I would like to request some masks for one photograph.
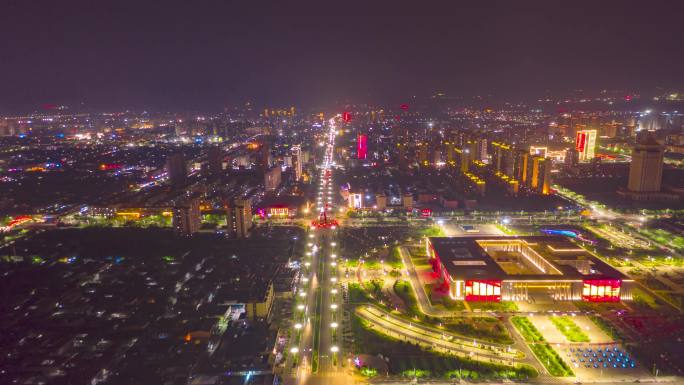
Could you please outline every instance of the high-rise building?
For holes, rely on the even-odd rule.
[[[475,158],[480,161],[486,162],[490,159],[488,159],[487,144],[487,139],[483,138],[476,140],[476,151]]]
[[[530,156],[529,152],[522,150],[518,150],[516,153],[514,169],[513,175],[514,179],[518,180],[521,185],[526,185],[528,182],[528,172]]]
[[[271,150],[269,142],[265,142],[261,144],[260,148],[259,159],[258,158],[259,163],[259,167],[264,171],[268,170],[270,168],[271,156]]]
[[[464,172],[468,172],[470,165],[472,157],[471,153],[469,148],[466,148],[461,151],[460,156],[460,171],[466,173]]]
[[[295,181],[299,182],[302,177],[302,170],[303,172],[302,163],[303,163],[302,156],[301,146],[297,145],[293,146],[291,151],[292,155],[292,161],[293,165],[292,166],[294,171]]]
[[[189,236],[199,231],[201,225],[200,198],[191,198],[186,201],[181,202],[174,207],[172,220],[174,229],[177,233],[185,236]]]
[[[630,192],[644,193],[653,192],[659,192],[661,189],[663,166],[663,159],[664,149],[652,136],[648,136],[645,140],[635,146],[632,153],[632,159],[630,165],[628,188]]]
[[[426,142],[422,142],[417,144],[416,150],[416,154],[417,160],[420,166],[424,167],[429,165],[428,153],[429,155],[429,144]]]
[[[187,175],[187,167],[184,156],[182,152],[178,152],[168,156],[166,162],[166,169],[171,185],[175,186],[179,186],[183,185],[186,181]]]
[[[280,167],[276,166],[268,170],[264,174],[264,186],[266,191],[274,191],[280,186],[282,177],[281,171]]]
[[[221,174],[223,168],[222,149],[217,146],[213,146],[209,148],[207,162],[208,164],[209,174],[211,178],[218,178]]]
[[[551,177],[551,170],[552,162],[550,158],[546,158],[535,156],[532,159],[531,173],[529,186],[531,190],[544,195],[548,195],[550,193]]]
[[[597,130],[578,130],[576,136],[575,147],[579,154],[579,162],[587,162],[592,161],[595,155],[595,151],[597,136]]]
[[[248,236],[252,226],[252,218],[251,203],[250,199],[234,199],[229,206],[227,212],[227,225],[229,234],[235,238],[245,238]]]

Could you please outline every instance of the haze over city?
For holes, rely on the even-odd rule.
[[[540,384],[684,383],[684,66],[682,7],[678,2],[443,2],[426,5],[413,2],[329,3],[173,2],[10,1],[0,11],[0,250],[0,384],[304,385],[505,383]]]

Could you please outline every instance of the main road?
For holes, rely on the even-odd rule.
[[[334,214],[335,200],[335,190],[332,175],[334,168],[333,154],[336,131],[334,119],[329,124],[328,139],[324,157],[320,169],[320,178],[318,184],[317,198],[318,219],[311,223],[303,269],[302,287],[297,295],[306,298],[305,304],[298,305],[299,312],[295,315],[293,336],[287,367],[292,369],[286,375],[285,382],[289,384],[349,384],[353,382],[353,378],[343,366],[345,362],[337,331],[341,326],[341,291],[338,284],[336,223],[330,215]]]

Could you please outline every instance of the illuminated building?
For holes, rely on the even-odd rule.
[[[475,152],[475,159],[485,162],[489,161],[487,149],[487,139],[483,138],[480,139],[476,141]]]
[[[292,166],[294,171],[295,181],[299,182],[302,177],[302,163],[303,161],[301,147],[300,145],[293,146],[291,151],[292,155]]]
[[[367,135],[363,134],[358,134],[357,137],[357,158],[361,160],[366,159],[367,157]]]
[[[506,172],[507,168],[507,163],[511,158],[511,146],[504,143],[498,142],[493,141],[491,144],[494,152],[493,156],[493,160],[494,168],[496,172],[503,172],[507,174],[507,175],[512,176]],[[509,169],[512,165],[508,167]]]
[[[466,148],[461,151],[460,156],[460,170],[462,173],[466,173],[469,171],[469,167],[471,162],[471,155],[470,150]]]
[[[166,169],[170,183],[174,186],[180,186],[185,184],[187,176],[187,167],[183,153],[178,152],[168,156],[166,162]]]
[[[489,236],[479,237],[468,236],[464,237],[439,237],[426,239],[426,248],[434,271],[440,278],[443,287],[447,288],[451,298],[455,300],[478,301],[526,301],[533,297],[536,302],[569,301],[612,302],[631,299],[632,281],[615,269],[564,237],[558,236],[538,236],[504,237]]]
[[[230,235],[236,238],[245,238],[248,236],[252,226],[252,217],[251,200],[247,199],[234,199],[228,207],[227,216],[227,225]]]
[[[274,191],[280,186],[282,177],[282,172],[280,167],[273,167],[264,173],[264,186],[266,191]]]
[[[597,130],[579,130],[576,134],[575,147],[578,152],[580,162],[588,162],[594,159],[597,135]]]
[[[348,207],[354,209],[363,208],[363,195],[358,193],[350,193],[348,197]]]
[[[193,198],[181,203],[174,207],[172,221],[174,230],[178,233],[185,236],[189,236],[199,231],[201,225],[200,198]]]
[[[535,156],[539,156],[545,158],[547,154],[548,148],[549,147],[544,147],[530,146],[530,154]]]
[[[536,156],[531,159],[532,161],[530,183],[530,189],[544,195],[548,195],[550,192],[552,163],[550,159]]]
[[[514,179],[518,180],[522,185],[526,185],[528,182],[528,170],[529,166],[530,154],[522,150],[516,152],[513,175]]]

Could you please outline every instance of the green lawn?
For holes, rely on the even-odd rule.
[[[556,328],[566,337],[568,341],[573,342],[590,342],[588,335],[582,331],[582,330],[570,317],[566,316],[553,316],[549,318]]]
[[[401,298],[404,303],[407,310],[407,314],[411,316],[419,316],[422,314],[419,310],[417,300],[415,297],[413,290],[409,281],[401,280],[397,280],[394,285],[394,290],[397,295]]]
[[[527,317],[521,316],[515,316],[511,318],[511,321],[520,332],[526,341],[531,342],[541,342],[545,341],[543,336]]]
[[[530,347],[536,356],[549,372],[552,376],[561,377],[573,376],[574,374],[572,370],[563,360],[555,350],[547,343],[531,343]]]

